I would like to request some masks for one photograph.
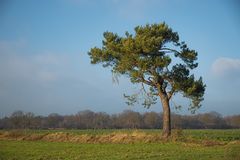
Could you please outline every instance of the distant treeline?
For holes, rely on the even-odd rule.
[[[122,129],[128,128],[151,129],[155,129],[162,128],[162,113],[150,112],[143,113],[135,112],[130,110],[126,110],[121,113],[112,115],[102,112],[95,112],[88,110],[84,110],[86,111],[81,111],[73,115],[61,115],[54,113],[50,114],[47,116],[37,116],[30,112],[17,111],[12,113],[11,116],[0,119],[0,129],[54,129],[58,128],[75,129]],[[219,113],[215,112],[210,112],[208,113],[199,114],[193,115],[186,115],[172,114],[172,119],[171,123],[173,128],[190,129],[221,129],[236,128],[240,128],[240,115],[227,116],[223,117]]]

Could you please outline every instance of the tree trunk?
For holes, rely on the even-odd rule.
[[[171,135],[171,120],[170,113],[171,115],[170,111],[169,100],[167,97],[162,97],[161,95],[160,99],[161,97],[161,101],[163,109],[163,126],[162,137],[166,139],[167,138]]]

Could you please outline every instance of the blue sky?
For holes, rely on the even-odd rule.
[[[71,114],[81,110],[87,109],[112,113],[120,112],[125,109],[131,109],[142,112],[154,110],[158,112],[162,111],[160,102],[148,110],[139,105],[129,108],[124,102],[123,93],[133,93],[139,88],[131,84],[127,78],[121,77],[118,84],[112,83],[112,75],[109,69],[103,68],[99,65],[91,65],[87,53],[91,47],[101,46],[103,31],[111,31],[123,35],[126,31],[133,32],[134,26],[155,23],[166,22],[173,30],[178,32],[181,40],[185,41],[189,47],[199,52],[199,66],[195,72],[198,77],[202,76],[207,86],[204,103],[199,112],[216,111],[224,115],[240,113],[240,39],[240,3],[235,0],[204,0],[200,1],[190,0],[77,0],[26,0],[22,1],[16,0],[1,0],[0,5],[0,117],[7,115],[16,110],[30,111],[39,114],[45,115],[53,112],[61,114]],[[175,103],[187,106],[188,102],[178,96],[174,99]],[[185,114],[189,113],[184,107],[180,113]]]

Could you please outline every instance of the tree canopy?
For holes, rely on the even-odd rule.
[[[197,59],[197,53],[195,50],[189,49],[187,45],[184,41],[180,41],[178,33],[173,31],[168,25],[164,23],[159,24],[155,24],[135,27],[135,33],[133,34],[126,32],[124,36],[119,36],[118,34],[110,32],[104,32],[104,38],[101,48],[95,47],[90,50],[89,54],[91,59],[91,63],[94,64],[101,63],[105,67],[111,67],[112,72],[115,73],[125,75],[129,77],[132,83],[141,83],[148,86],[147,97],[143,103],[144,106],[149,107],[156,101],[156,96],[164,97],[170,100],[175,93],[180,93],[185,97],[189,98],[191,101],[189,108],[193,112],[202,105],[199,103],[202,101],[205,89],[205,86],[202,81],[202,77],[196,79],[194,75],[189,72],[198,66]],[[136,95],[131,96],[125,96],[130,101],[129,104],[136,102]]]

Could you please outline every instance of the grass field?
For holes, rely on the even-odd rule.
[[[149,159],[158,160],[164,159],[175,160],[173,159],[192,160],[196,159],[199,160],[240,160],[240,130],[185,130],[179,135],[179,139],[175,137],[168,141],[164,141],[160,139],[156,139],[156,141],[147,142],[136,139],[133,141],[124,141],[128,143],[121,143],[121,141],[114,143],[106,141],[102,142],[94,141],[79,142],[57,141],[50,142],[46,139],[30,140],[18,137],[26,137],[32,135],[44,135],[60,133],[77,136],[87,135],[93,138],[109,135],[130,135],[121,138],[127,138],[132,137],[133,133],[138,133],[143,136],[140,138],[149,138],[148,135],[155,136],[160,136],[159,130],[138,130],[137,132],[132,130],[52,130],[25,130],[18,134],[19,131],[15,131],[7,136],[8,138],[1,136],[0,141],[0,160],[46,160],[64,160],[62,159],[71,160],[99,160],[107,159],[108,160],[133,159]],[[0,131],[0,135],[3,135],[10,131]]]

